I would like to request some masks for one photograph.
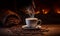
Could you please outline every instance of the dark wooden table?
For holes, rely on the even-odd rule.
[[[60,34],[60,25],[40,25],[42,26],[41,29],[31,29],[25,30],[27,29],[22,29],[22,26],[14,26],[10,28],[0,28],[0,35],[7,36],[59,36]]]

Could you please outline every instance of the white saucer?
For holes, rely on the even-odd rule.
[[[38,25],[35,27],[30,27],[26,25],[23,25],[22,28],[25,29],[35,29],[39,28],[37,29],[42,28],[40,27],[42,26]]]

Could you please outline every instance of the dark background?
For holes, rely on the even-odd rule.
[[[60,24],[60,14],[55,13],[54,9],[56,8],[60,8],[59,5],[60,7],[60,1],[58,0],[35,0],[36,6],[37,7],[41,8],[39,9],[46,8],[48,9],[49,7],[51,9],[48,14],[38,14],[37,17],[38,18],[42,20],[44,24]],[[19,11],[17,13],[21,15],[22,17],[23,15],[23,19],[27,17],[28,16],[24,16],[24,14],[23,14],[18,10],[24,7],[26,7],[30,5],[31,4],[33,3],[31,1],[33,0],[0,0],[0,11],[3,9],[9,9],[13,11]],[[0,13],[2,13],[1,11]]]

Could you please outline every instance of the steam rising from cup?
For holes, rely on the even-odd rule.
[[[35,15],[34,10],[33,8],[29,7],[30,8],[26,8],[27,12],[30,17],[30,18],[34,18]]]

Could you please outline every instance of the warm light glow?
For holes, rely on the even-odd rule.
[[[59,14],[60,14],[60,9],[56,9],[55,12]]]
[[[47,14],[48,12],[47,11],[43,14]]]
[[[49,10],[47,9],[43,9],[42,12],[43,10],[43,14],[47,14]]]
[[[40,12],[41,11],[37,11],[36,13],[35,11],[35,14],[39,14]]]
[[[56,12],[60,14],[60,11],[58,11]]]

